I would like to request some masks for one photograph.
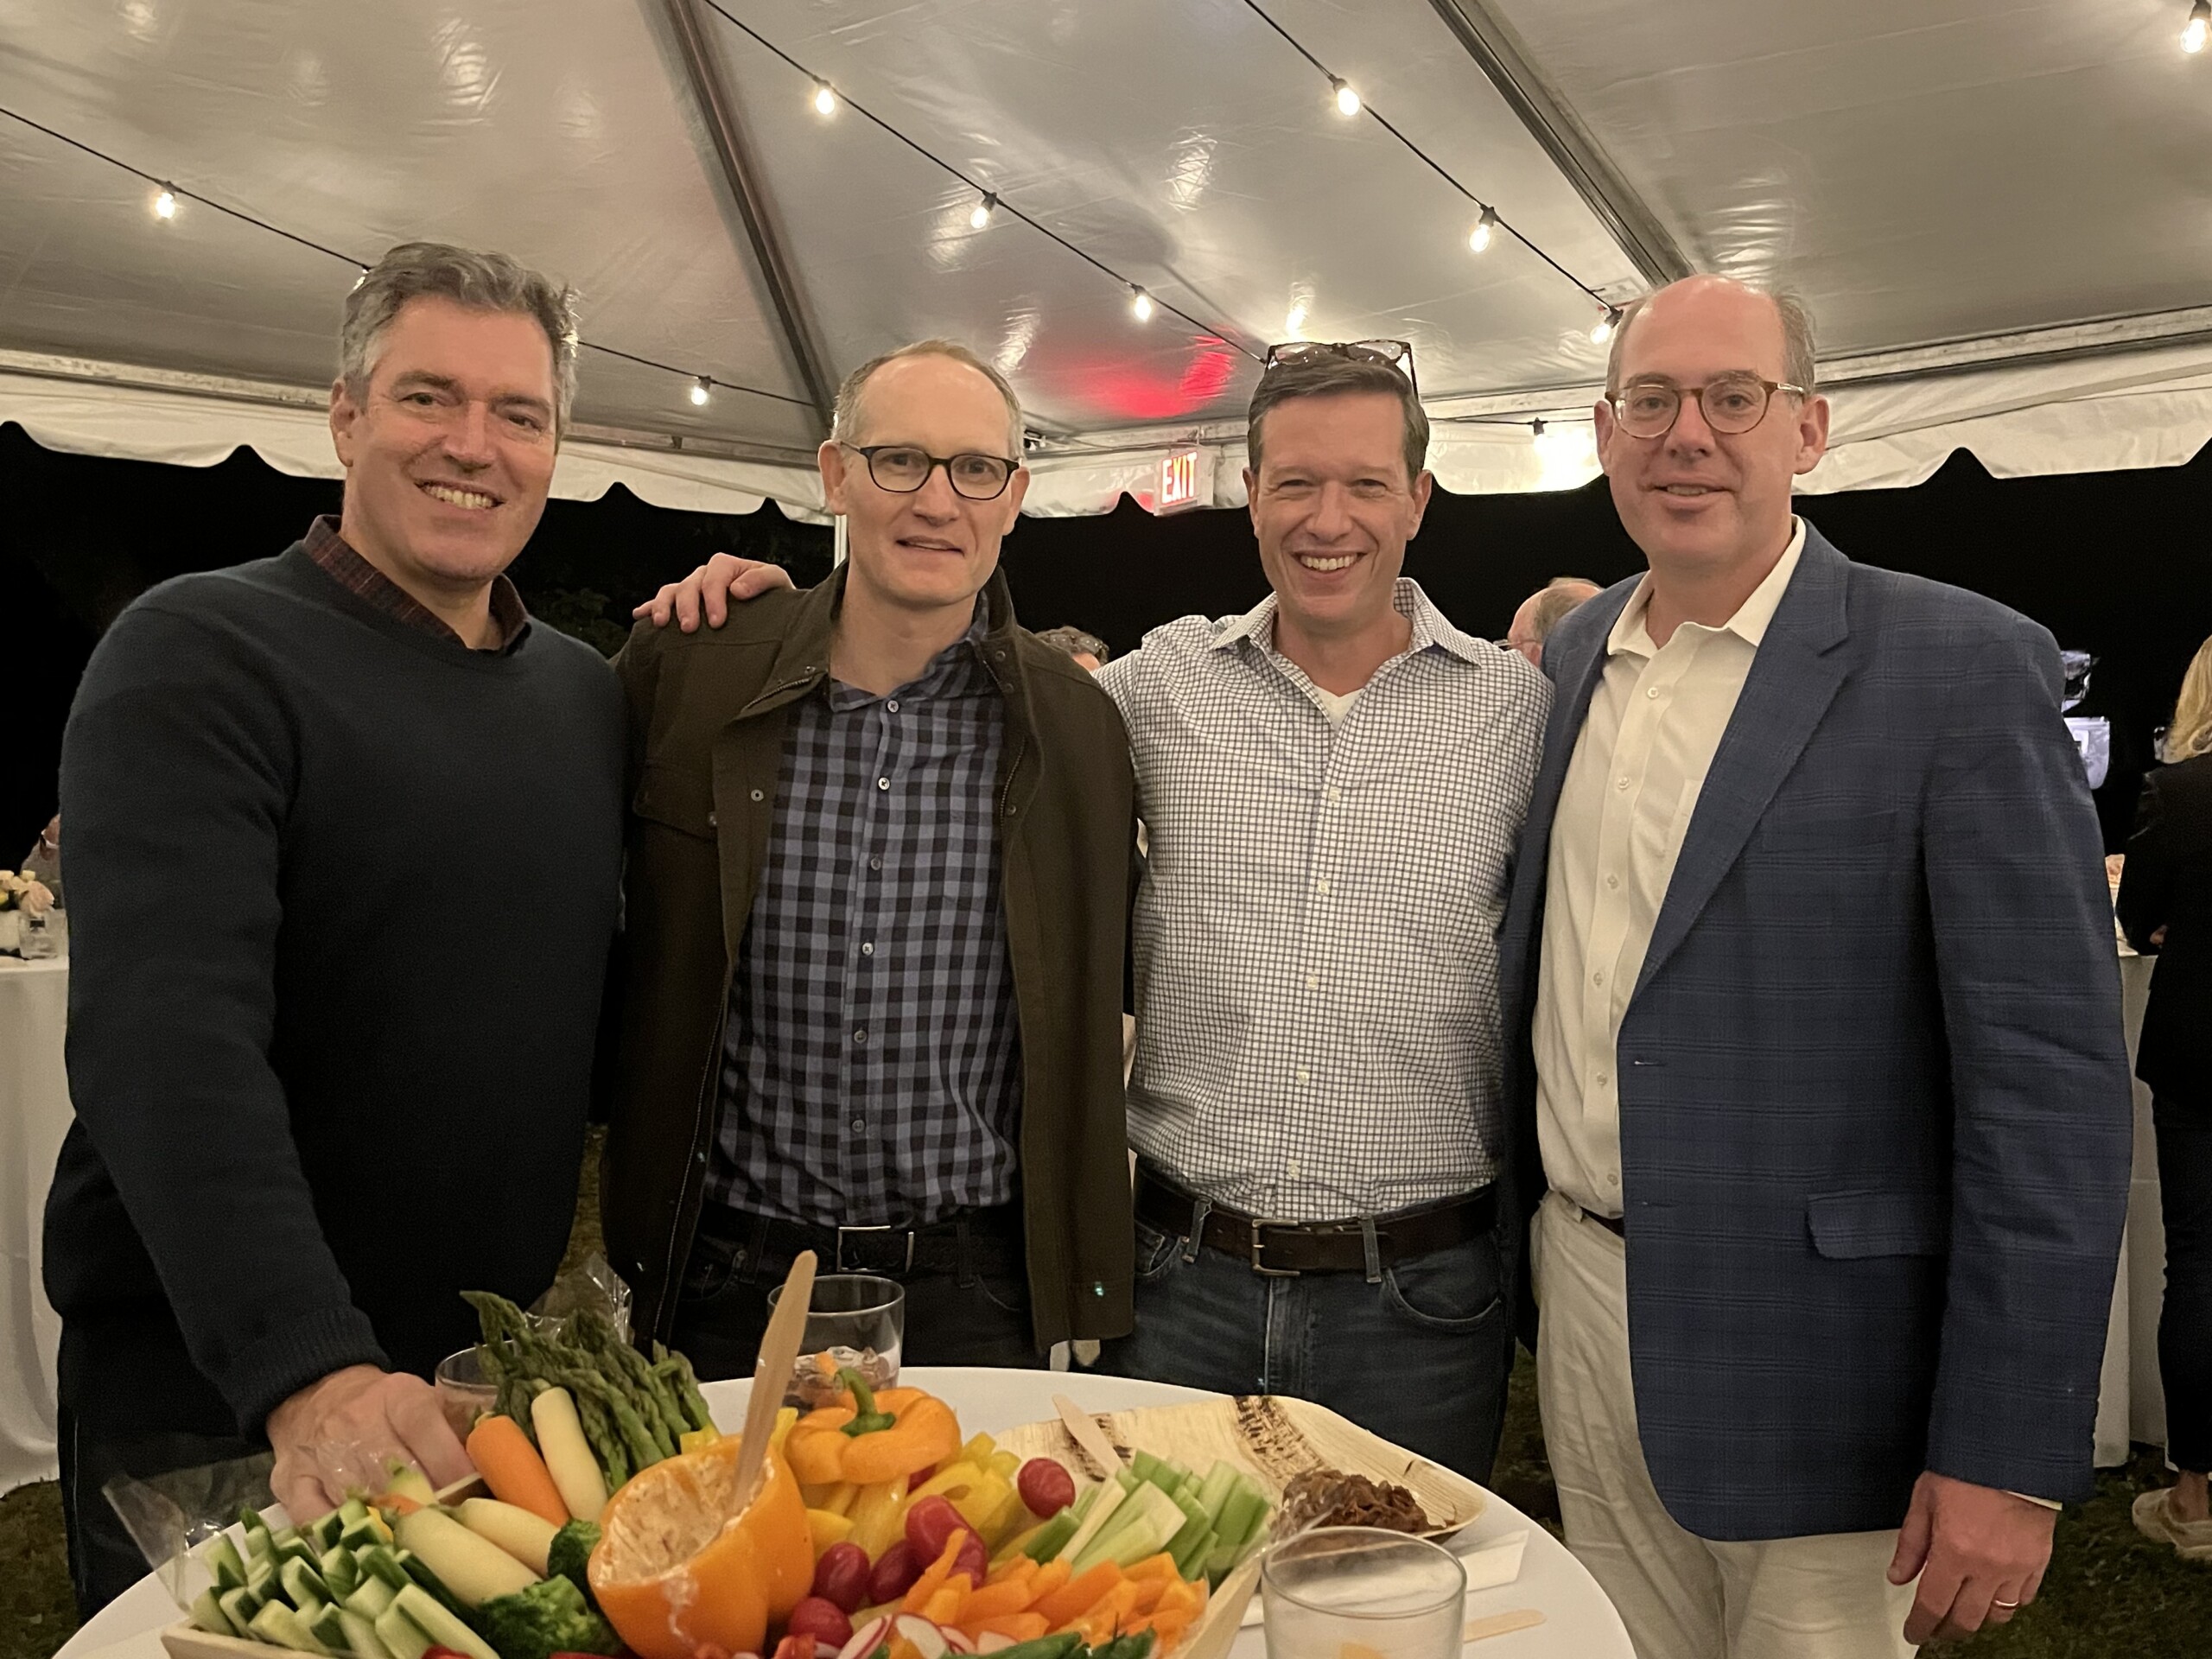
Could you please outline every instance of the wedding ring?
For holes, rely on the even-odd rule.
[[[1993,1599],[1993,1607],[2007,1611],[2016,1611],[2021,1604],[2015,1601],[2010,1601],[2000,1599]]]

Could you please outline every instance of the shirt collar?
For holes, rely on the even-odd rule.
[[[1806,536],[1805,521],[1793,515],[1793,535],[1772,569],[1725,625],[1703,630],[1709,632],[1730,632],[1755,649],[1760,645],[1800,560]],[[1644,628],[1650,594],[1651,575],[1645,573],[1606,639],[1608,656],[1629,651],[1641,656],[1655,655],[1657,648]],[[1684,626],[1704,627],[1700,624],[1685,623]]]
[[[1412,625],[1407,655],[1435,646],[1472,664],[1479,652],[1496,649],[1470,637],[1453,626],[1433,604],[1415,581],[1402,576],[1394,582],[1393,607]],[[1265,651],[1274,651],[1274,626],[1278,607],[1277,596],[1272,592],[1253,609],[1227,622],[1211,643],[1211,649],[1224,651],[1248,639]]]
[[[327,514],[316,517],[304,539],[305,550],[316,564],[340,585],[388,615],[422,632],[465,645],[455,630],[353,549],[340,534],[338,518]],[[493,577],[489,599],[494,639],[489,646],[468,648],[493,654],[504,654],[515,648],[531,620],[514,583],[503,573]]]
[[[988,589],[977,594],[974,617],[964,633],[935,656],[915,678],[879,698],[875,694],[826,677],[823,683],[823,694],[840,710],[855,709],[890,697],[921,699],[998,688],[997,680],[989,673],[985,645],[992,625],[992,607]]]

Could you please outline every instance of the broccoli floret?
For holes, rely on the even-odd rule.
[[[487,1600],[477,1609],[476,1621],[481,1632],[503,1659],[550,1659],[556,1652],[616,1656],[622,1647],[619,1637],[604,1618],[586,1604],[582,1592],[566,1577],[552,1577],[519,1592]]]
[[[548,1576],[567,1579],[583,1592],[587,1604],[596,1611],[597,1605],[588,1581],[587,1571],[589,1557],[601,1541],[603,1530],[596,1522],[575,1519],[558,1529],[550,1547],[548,1556]]]

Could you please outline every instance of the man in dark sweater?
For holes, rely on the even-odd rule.
[[[467,1467],[425,1375],[473,1336],[464,1287],[534,1299],[556,1273],[573,1214],[604,964],[617,918],[624,718],[614,677],[590,648],[531,623],[504,571],[539,521],[575,381],[570,296],[505,257],[412,244],[392,251],[348,297],[330,424],[346,479],[343,510],[278,557],[163,583],[127,609],[93,654],[70,716],[62,771],[74,936],[68,1063],[75,1111],[47,1206],[44,1278],[64,1325],[59,1370],[63,1492],[79,1611],[87,1616],[146,1570],[102,1494],[106,1483],[276,1449],[276,1491],[296,1518],[327,1510],[347,1481],[403,1456],[442,1483]]]

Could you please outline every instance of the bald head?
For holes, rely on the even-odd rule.
[[[1581,577],[1558,576],[1523,601],[1513,615],[1506,643],[1538,667],[1541,666],[1544,642],[1558,623],[1579,607],[1602,591],[1598,583]]]

